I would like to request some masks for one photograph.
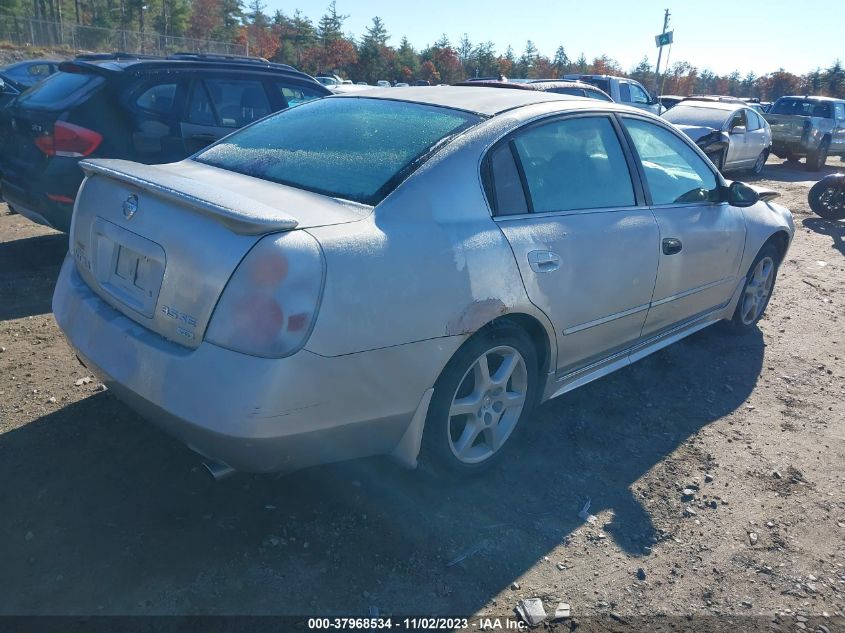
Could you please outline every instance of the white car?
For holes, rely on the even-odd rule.
[[[115,394],[212,461],[211,471],[278,471],[366,455],[389,454],[407,466],[416,466],[418,455],[461,476],[479,472],[506,454],[536,405],[628,365],[709,325],[728,320],[738,332],[753,330],[765,310],[795,229],[790,212],[741,182],[727,183],[696,146],[673,126],[646,112],[612,103],[540,91],[467,87],[411,87],[316,99],[260,120],[181,162],[154,166],[119,160],[82,161],[86,176],[75,205],[69,250],[52,300],[55,318],[80,358]]]
[[[768,122],[755,109],[740,102],[724,102],[712,100],[685,99],[664,113],[662,117],[675,125],[695,142],[707,155],[718,169],[723,172],[747,169],[757,176],[761,172],[772,149],[772,133]]]

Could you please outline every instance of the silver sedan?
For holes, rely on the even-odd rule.
[[[70,247],[53,299],[55,317],[81,359],[122,399],[206,457],[214,471],[279,471],[365,455],[388,454],[412,468],[420,455],[443,468],[466,474],[484,469],[507,453],[536,405],[614,371],[712,324],[727,320],[736,331],[751,330],[763,314],[794,231],[791,212],[769,200],[772,193],[725,181],[695,144],[657,116],[620,105],[538,91],[411,87],[324,98],[263,119],[184,161],[157,167],[116,160],[88,160],[71,227]]]
[[[723,172],[748,168],[755,176],[761,173],[772,147],[772,135],[769,123],[753,108],[740,103],[685,99],[661,115],[664,119],[674,124],[694,141],[707,155],[718,169]]]

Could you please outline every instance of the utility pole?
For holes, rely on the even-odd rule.
[[[658,91],[659,89],[659,76],[660,78],[659,70],[661,61],[663,45],[659,45],[659,49],[657,63],[655,70],[654,85],[654,93],[655,97],[659,95]],[[665,36],[669,25],[670,13],[668,7],[665,12],[663,28],[661,36]]]

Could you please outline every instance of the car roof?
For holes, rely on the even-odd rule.
[[[360,96],[347,94],[334,96],[329,98],[373,98],[416,103],[458,109],[488,116],[492,116],[508,110],[534,104],[555,101],[569,101],[580,104],[587,102],[585,98],[530,89],[491,90],[487,87],[473,86],[426,86],[420,87],[410,86],[398,92],[394,89],[375,89],[364,92]]]
[[[810,101],[842,102],[845,102],[845,99],[822,96],[804,95],[785,95],[779,98],[782,99],[794,99]]]
[[[175,54],[168,57],[157,57],[117,53],[115,54],[99,54],[81,55],[62,64],[71,64],[96,71],[119,72],[131,70],[150,70],[160,68],[201,69],[230,69],[262,71],[270,71],[276,73],[282,73],[314,81],[312,77],[288,65],[273,63],[261,58],[183,53]]]
[[[694,107],[717,110],[732,111],[742,108],[748,108],[749,106],[742,102],[729,102],[703,99],[699,100],[700,99],[685,98],[675,106],[687,105]]]

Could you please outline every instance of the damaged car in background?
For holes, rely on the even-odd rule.
[[[662,115],[664,119],[674,124],[701,148],[719,170],[723,172],[747,169],[756,176],[761,173],[772,147],[772,134],[769,125],[757,111],[738,100],[724,101],[691,98],[683,100]]]
[[[366,455],[387,454],[412,467],[419,458],[458,476],[479,473],[508,453],[536,405],[623,367],[712,324],[725,321],[738,332],[751,331],[764,313],[795,228],[789,210],[769,200],[772,194],[738,182],[727,183],[699,149],[675,128],[654,115],[621,105],[539,91],[461,87],[405,88],[315,100],[258,121],[184,161],[154,167],[121,160],[88,160],[71,227],[70,246],[52,302],[56,320],[83,362],[123,400],[207,458],[213,473],[282,471]]]

